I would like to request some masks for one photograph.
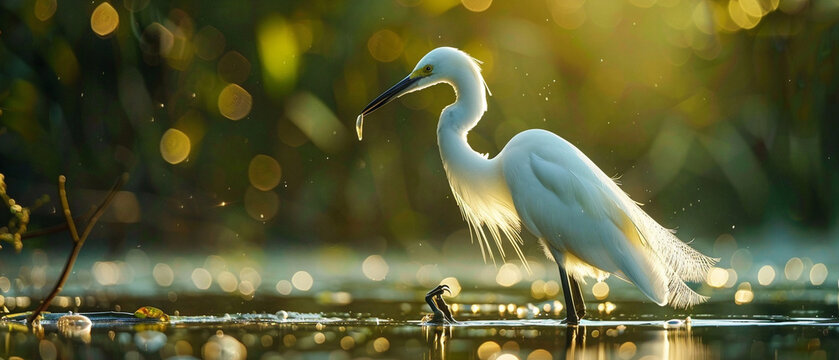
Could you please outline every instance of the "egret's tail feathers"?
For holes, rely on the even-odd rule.
[[[663,262],[680,278],[685,281],[698,282],[704,281],[708,272],[719,260],[705,255],[697,251],[677,238],[671,230],[665,228],[636,206],[633,210],[632,218],[643,238],[649,243],[650,247]]]
[[[676,308],[686,308],[706,301],[708,297],[699,294],[686,285],[684,281],[695,282],[704,281],[708,272],[719,260],[705,255],[697,251],[677,238],[672,230],[664,228],[636,205],[630,207],[631,218],[641,236],[646,244],[650,255],[658,261],[663,269],[662,279],[666,281],[668,295],[666,304]]]
[[[669,294],[669,298],[666,304],[675,308],[684,309],[703,302],[707,301],[709,297],[698,294],[685,284],[685,282],[676,276],[670,278],[670,282],[668,286]]]

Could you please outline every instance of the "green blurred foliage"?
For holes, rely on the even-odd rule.
[[[558,0],[524,2],[467,0],[316,1],[278,2],[117,0],[100,9],[102,2],[76,3],[52,0],[8,0],[0,7],[0,169],[22,198],[39,196],[60,173],[87,187],[103,189],[124,169],[132,173],[128,191],[116,199],[111,220],[133,233],[132,241],[184,248],[224,249],[237,245],[346,243],[382,251],[428,241],[438,245],[449,235],[465,227],[449,191],[436,146],[435,121],[442,107],[453,101],[453,92],[445,85],[409,95],[368,117],[364,143],[356,142],[351,125],[365,104],[405,74],[425,52],[439,46],[458,46],[484,62],[484,75],[493,93],[486,116],[468,137],[475,150],[495,155],[514,134],[529,128],[547,128],[574,143],[608,174],[621,175],[624,189],[667,227],[678,227],[689,237],[715,237],[721,233],[785,223],[795,226],[828,228],[836,225],[839,194],[837,155],[839,5],[836,1]],[[275,163],[253,160],[259,154],[269,156]],[[114,32],[96,33],[116,25]]]

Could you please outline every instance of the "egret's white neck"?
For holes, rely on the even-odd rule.
[[[441,156],[448,171],[457,170],[478,170],[470,168],[487,161],[486,157],[474,151],[467,142],[467,134],[478,122],[487,108],[485,87],[482,76],[476,71],[470,69],[456,73],[445,81],[455,89],[456,101],[445,108],[441,114],[438,126],[438,143],[441,152]]]

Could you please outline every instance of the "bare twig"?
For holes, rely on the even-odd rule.
[[[94,226],[98,220],[112,201],[115,195],[128,179],[128,174],[124,173],[116,182],[106,197],[93,214],[87,224],[81,236],[79,236],[75,223],[70,210],[65,188],[66,179],[63,175],[59,177],[59,195],[67,224],[69,230],[74,243],[72,252],[65,265],[58,281],[48,296],[44,299],[36,310],[32,313],[28,319],[30,323],[34,322],[43,311],[48,307],[51,302],[61,291],[68,277],[84,243]]]
[[[52,234],[64,231],[68,229],[68,225],[66,221],[65,222],[57,225],[45,228],[32,231],[28,231],[20,236],[23,241],[24,240]],[[74,220],[78,221],[82,221],[86,219],[86,223],[90,219],[93,214],[94,209],[92,208],[84,215],[75,217]]]

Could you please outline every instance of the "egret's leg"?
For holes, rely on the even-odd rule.
[[[427,293],[425,297],[425,302],[429,305],[431,309],[434,314],[441,313],[441,312],[437,306],[434,297],[442,293],[447,286],[443,285],[439,285]]]
[[[576,310],[576,314],[579,319],[583,319],[585,317],[586,313],[585,303],[583,297],[580,285],[579,284],[574,277],[570,277],[569,280],[571,288],[572,295]]]
[[[569,282],[569,278],[565,269],[562,265],[558,263],[558,267],[564,295],[565,300],[566,312],[566,323],[569,324],[575,325],[579,323],[579,320],[575,306],[571,289]]]

